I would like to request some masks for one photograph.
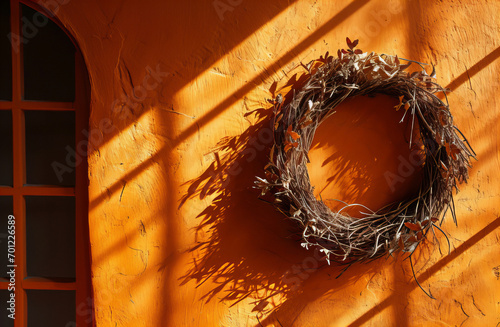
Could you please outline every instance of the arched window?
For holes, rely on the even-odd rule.
[[[92,326],[93,315],[90,282],[90,263],[88,233],[88,185],[86,155],[86,139],[88,127],[89,83],[82,57],[74,43],[50,16],[42,14],[34,4],[13,0],[0,2],[0,304],[0,326],[32,327],[53,326]]]

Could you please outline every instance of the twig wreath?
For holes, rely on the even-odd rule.
[[[443,220],[449,208],[456,224],[452,190],[458,191],[457,184],[467,181],[471,158],[475,158],[475,154],[465,137],[454,124],[446,96],[446,90],[435,82],[435,69],[429,77],[421,63],[384,54],[364,53],[356,47],[358,40],[352,42],[347,38],[348,50],[338,50],[337,58],[327,55],[304,66],[310,75],[304,85],[294,93],[290,103],[283,105],[281,95],[276,98],[274,108],[274,143],[270,152],[270,161],[265,167],[265,178],[256,177],[255,187],[261,189],[261,196],[271,193],[272,204],[284,215],[298,222],[302,232],[303,247],[308,248],[318,247],[328,261],[347,263],[372,260],[399,250],[412,253],[418,245],[434,227],[442,231],[436,223]],[[413,129],[418,120],[423,176],[418,194],[399,203],[395,203],[375,212],[367,208],[363,217],[353,217],[341,212],[333,212],[325,203],[314,196],[306,164],[309,162],[308,153],[318,126],[335,113],[335,108],[343,101],[350,97],[374,95],[385,94],[400,99],[394,110],[405,110],[404,116],[411,115]],[[404,72],[413,63],[420,65],[423,70],[410,73]],[[436,96],[437,92],[445,93],[445,103]]]

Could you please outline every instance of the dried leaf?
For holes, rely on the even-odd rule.
[[[460,148],[455,145],[456,144],[452,144],[450,145],[451,151],[451,155],[454,160],[458,159],[457,158],[457,154],[460,154],[461,152]]]
[[[441,161],[440,162],[441,166],[443,170],[448,171],[448,169],[446,165]]]
[[[313,123],[313,119],[312,121],[309,117],[306,121],[301,124],[301,128],[307,127],[308,126]]]
[[[409,63],[404,65],[400,65],[399,70],[402,71],[408,68],[412,63],[413,62],[409,62]]]
[[[400,103],[394,107],[396,110],[397,111],[400,109],[403,104],[404,95],[403,97],[403,95],[399,97],[399,99]]]
[[[418,231],[420,232],[417,232],[417,240],[420,241],[422,239],[423,235],[422,231]]]
[[[421,230],[421,226],[420,225],[408,222],[407,221],[404,225],[411,230],[416,231],[417,231]]]
[[[274,163],[274,155],[275,145],[273,145],[270,151],[270,161]]]
[[[409,237],[408,240],[409,242],[414,243],[418,241],[417,237],[414,235],[413,235]]]
[[[300,138],[300,135],[297,133],[293,131],[290,131],[286,133],[291,136],[293,140],[296,140]]]
[[[406,102],[404,106],[405,111],[407,111],[410,107],[410,106],[409,102]]]
[[[353,53],[357,54],[361,54],[364,52],[360,49],[357,49],[353,51],[355,52]]]
[[[455,156],[461,152],[460,148],[458,148],[455,144],[451,144],[447,142],[446,141],[445,145],[447,153],[450,156],[455,160],[457,159],[457,156]]]
[[[286,144],[284,149],[285,153],[289,151],[292,147],[293,146],[292,143],[288,143]]]
[[[346,41],[349,48],[352,49],[353,47],[352,43],[349,37],[346,37]]]
[[[274,183],[275,182],[277,181],[279,177],[275,174],[271,172],[267,171],[266,172],[265,174],[268,180]]]

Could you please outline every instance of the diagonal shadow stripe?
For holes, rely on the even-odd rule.
[[[344,8],[304,40],[265,69],[258,75],[248,82],[242,87],[234,92],[209,112],[200,118],[177,136],[168,147],[164,147],[147,160],[140,164],[123,176],[121,180],[117,181],[112,185],[108,189],[109,194],[113,194],[121,190],[122,181],[129,181],[146,169],[154,162],[169,152],[171,148],[174,148],[189,137],[196,133],[198,129],[207,124],[220,115],[233,105],[237,100],[241,99],[247,94],[254,89],[264,80],[268,77],[268,71],[278,71],[282,66],[287,64],[292,61],[297,53],[300,53],[312,45],[362,7],[370,1],[368,0],[356,0]],[[90,202],[90,208],[93,208],[99,204],[108,196],[108,192],[104,192]]]
[[[215,52],[207,54],[206,50],[211,48],[209,43],[200,43],[198,48],[181,61],[181,65],[196,62],[196,69],[192,71],[187,71],[182,68],[182,79],[173,84],[168,87],[169,94],[174,94],[189,84],[220,61],[223,57],[229,54],[241,44],[245,42],[248,38],[299,0],[279,0],[267,6],[264,14],[256,16],[255,12],[262,12],[259,8],[259,2],[247,3],[249,7],[231,18],[229,24],[223,26],[234,26],[230,24],[236,24],[237,30],[236,36],[231,33],[226,34],[224,44],[228,47],[221,47]],[[136,98],[134,94],[133,88],[141,84],[134,85],[130,72],[124,72],[128,75],[127,90],[123,90],[123,93],[116,96],[113,100],[121,100],[129,106],[143,105],[142,101],[135,101]],[[98,145],[105,145],[116,136],[120,133],[121,129],[127,128],[144,115],[150,111],[145,109],[135,117],[121,122],[125,126],[107,133],[105,139]],[[247,25],[241,15],[248,15],[258,17],[251,24]],[[125,69],[123,59],[120,62],[120,69]],[[111,102],[109,110],[115,110],[114,106]],[[209,6],[214,6],[215,2],[213,0]],[[215,8],[210,8],[214,10],[213,14],[216,15]],[[176,72],[175,67],[172,68]]]
[[[478,62],[471,67],[467,69],[466,66],[466,71],[459,76],[446,87],[452,91],[457,88],[479,72],[489,65],[494,61],[500,57],[500,47],[498,47]]]

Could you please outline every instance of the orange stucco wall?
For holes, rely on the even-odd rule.
[[[500,320],[499,144],[500,6],[499,1],[419,1],[415,0],[369,1],[276,1],[224,0],[194,1],[42,0],[75,38],[85,58],[91,82],[89,177],[89,219],[96,326],[377,326],[495,326]],[[448,216],[442,227],[449,235],[452,253],[448,256],[445,237],[436,235],[442,247],[423,246],[416,255],[415,272],[422,286],[436,298],[430,299],[417,287],[407,260],[384,259],[350,268],[337,280],[342,267],[328,267],[290,235],[292,226],[267,204],[258,200],[250,185],[267,160],[255,124],[263,109],[245,117],[252,109],[267,108],[274,82],[286,83],[299,64],[344,47],[345,37],[360,38],[360,48],[436,64],[439,83],[453,90],[449,98],[455,121],[473,145],[479,159],[470,172],[470,180],[455,198],[459,227]],[[367,153],[392,170],[396,167],[391,159],[401,146],[387,147],[377,137]],[[256,158],[240,160],[223,182],[215,173],[235,161],[242,146],[258,148]],[[370,181],[374,188],[357,200],[376,203],[391,199],[377,196],[388,190],[381,181]],[[226,137],[225,150],[216,156],[210,152]],[[367,142],[371,137],[363,125],[356,127]],[[372,172],[383,171],[380,165],[372,165]],[[378,107],[369,101],[356,105]],[[310,177],[321,184],[323,175]]]

